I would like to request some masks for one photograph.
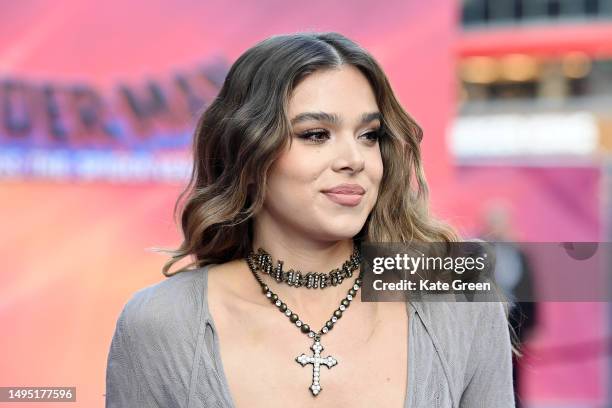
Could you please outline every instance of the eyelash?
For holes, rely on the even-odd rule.
[[[319,131],[310,130],[302,133],[298,135],[298,137],[314,144],[320,144],[324,142],[324,140],[318,139],[311,139],[310,137],[314,135],[319,135],[324,134],[328,136],[328,131],[323,130]],[[380,128],[373,131],[364,134],[363,136],[370,135],[374,135],[376,138],[372,140],[370,139],[371,142],[376,142],[380,140],[381,136],[381,132]]]

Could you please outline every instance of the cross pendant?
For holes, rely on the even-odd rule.
[[[324,365],[330,368],[338,363],[334,357],[328,356],[324,358],[320,356],[320,352],[324,349],[319,340],[315,337],[314,344],[310,347],[315,355],[309,356],[305,354],[301,354],[300,356],[296,357],[296,361],[303,366],[307,364],[313,364],[313,378],[311,386],[309,387],[313,395],[317,396],[322,389],[319,382],[320,366]]]

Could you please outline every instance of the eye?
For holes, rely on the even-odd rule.
[[[318,144],[323,143],[325,139],[322,138],[329,138],[329,135],[327,131],[323,130],[309,130],[298,135],[299,139],[304,139],[310,142]]]
[[[375,143],[382,137],[381,130],[380,128],[373,131],[368,132],[363,135],[362,136],[366,137],[370,142]]]
[[[297,135],[300,139],[303,139],[311,143],[320,144],[330,137],[328,131],[321,129],[323,130],[309,130],[304,132]],[[375,144],[381,137],[381,129],[379,128],[372,131],[366,133],[361,136],[364,137],[372,144]]]

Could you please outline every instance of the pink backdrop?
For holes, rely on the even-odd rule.
[[[178,1],[149,2],[132,0],[97,2],[76,0],[57,3],[26,1],[3,4],[0,9],[0,78],[64,82],[81,81],[111,94],[119,81],[140,85],[146,78],[168,78],[172,70],[189,69],[210,56],[221,56],[231,62],[255,42],[271,35],[301,30],[338,31],[360,42],[382,63],[401,102],[424,128],[423,153],[435,212],[469,234],[477,230],[484,202],[499,196],[510,203],[519,240],[596,240],[601,238],[598,184],[599,170],[588,168],[533,168],[505,166],[477,166],[454,169],[446,147],[444,132],[455,111],[454,41],[457,37],[457,4],[451,0],[373,3],[369,1],[289,3],[280,1],[245,2],[231,5],[220,1],[201,3]],[[0,322],[4,328],[0,341],[0,386],[77,386],[77,403],[69,406],[103,406],[105,360],[117,316],[129,296],[137,289],[164,279],[160,271],[164,257],[144,250],[153,246],[177,246],[180,238],[170,216],[173,203],[180,190],[179,184],[52,181],[14,178],[0,181],[0,222],[4,233],[0,237],[4,266],[0,272]],[[591,402],[603,399],[606,360],[600,355],[577,362],[535,363],[526,380],[529,400],[540,403],[559,401]],[[606,319],[602,304],[548,304],[542,310],[544,322],[533,345],[535,349],[603,336]],[[0,131],[0,149],[7,136]]]

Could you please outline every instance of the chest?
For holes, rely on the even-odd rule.
[[[210,309],[215,321],[224,373],[236,408],[283,407],[312,407],[315,400],[318,408],[345,406],[360,407],[380,406],[402,408],[405,404],[408,369],[408,318],[404,303],[379,303],[376,321],[367,321],[370,314],[363,312],[357,307],[344,315],[331,331],[321,337],[322,350],[318,352],[321,358],[333,357],[338,363],[331,367],[321,364],[318,368],[318,380],[322,391],[315,397],[309,388],[314,382],[316,369],[313,363],[299,364],[295,358],[302,355],[315,358],[314,342],[293,325],[277,311],[251,313],[247,310],[230,310],[213,302]]]

